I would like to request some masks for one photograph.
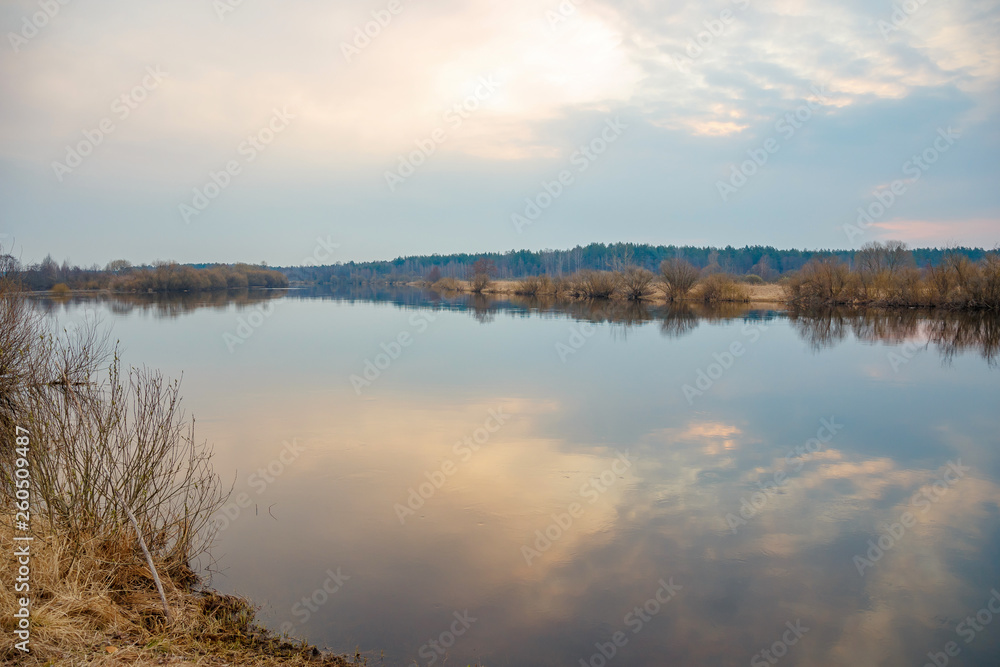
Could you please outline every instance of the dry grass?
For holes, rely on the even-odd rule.
[[[746,285],[736,281],[733,277],[727,274],[716,273],[708,276],[699,283],[697,293],[700,300],[704,302],[745,302],[750,300],[750,292]]]
[[[656,276],[647,284],[644,277],[637,276],[638,280],[630,283],[623,274],[618,274],[616,289],[607,297],[592,297],[582,273],[567,277],[561,276],[550,279],[545,275],[518,280],[494,280],[485,292],[494,295],[541,297],[552,299],[580,299],[599,298],[628,300],[631,292],[632,299],[656,302],[665,298],[658,294]],[[783,286],[775,283],[744,284],[741,278],[740,283],[744,291],[737,294],[737,301],[745,301],[773,303],[786,303],[788,298]],[[471,292],[468,282],[443,277],[430,288],[443,292]],[[700,300],[700,295],[696,292],[675,300]],[[660,283],[666,293],[666,285]],[[666,298],[670,302],[676,299]],[[636,299],[637,294],[643,295]]]
[[[525,296],[536,296],[554,293],[554,287],[552,282],[546,274],[541,276],[530,276],[516,283],[511,291],[514,294]]]
[[[446,277],[438,280],[431,285],[431,288],[438,291],[458,291],[463,289],[461,282],[454,278],[450,277]]]
[[[305,664],[316,657],[315,649],[279,640],[254,624],[255,609],[246,599],[191,589],[188,576],[164,576],[164,585],[174,621],[166,623],[155,587],[135,542],[127,531],[89,536],[84,540],[70,539],[60,530],[53,531],[41,518],[32,518],[35,539],[32,546],[30,598],[32,602],[30,654],[24,655],[8,640],[0,649],[0,660],[26,665],[148,665],[180,662],[196,664],[283,665]],[[0,628],[7,638],[13,637],[16,598],[12,585],[0,588]],[[12,545],[11,515],[0,517],[0,543]],[[12,549],[4,548],[0,561],[3,572],[15,572],[16,564]],[[320,665],[349,665],[343,657],[327,657]],[[170,572],[165,563],[160,563],[163,572]]]

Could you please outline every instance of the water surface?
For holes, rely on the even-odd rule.
[[[791,313],[763,308],[706,309],[484,300],[388,288],[318,289],[222,296],[44,301],[65,327],[97,314],[112,326],[128,361],[183,376],[184,403],[198,418],[199,436],[215,444],[218,470],[235,484],[232,504],[220,515],[214,586],[261,602],[267,624],[339,651],[384,652],[386,664],[589,665],[922,665],[950,649],[949,664],[994,666],[1000,656],[1000,592],[1000,496],[998,324],[996,317],[928,314],[920,311]]]

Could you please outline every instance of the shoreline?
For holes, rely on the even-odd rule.
[[[499,280],[491,282],[490,286],[478,292],[474,291],[469,280],[456,280],[459,289],[440,289],[428,284],[424,281],[415,281],[404,283],[408,287],[427,289],[438,292],[457,292],[469,294],[482,294],[486,296],[512,296],[541,298],[545,297],[571,301],[588,300],[585,298],[575,297],[562,293],[549,292],[536,294],[525,294],[518,291],[519,280]],[[746,298],[721,298],[714,301],[726,303],[753,303],[790,305],[784,286],[774,283],[756,284],[738,283],[747,293]],[[696,290],[681,299],[668,300],[661,287],[657,286],[651,290],[649,295],[632,301],[650,304],[685,303],[705,303]],[[603,300],[614,301],[630,301],[622,295],[615,294]]]

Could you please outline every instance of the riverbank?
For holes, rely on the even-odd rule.
[[[322,654],[314,647],[281,639],[254,623],[256,608],[248,600],[199,587],[197,577],[189,569],[162,562],[156,564],[172,619],[168,623],[155,584],[132,535],[126,531],[117,534],[97,533],[84,542],[67,535],[65,531],[49,528],[39,515],[32,514],[30,535],[14,529],[14,515],[0,517],[0,544],[28,546],[29,556],[15,556],[15,548],[4,548],[0,566],[5,573],[15,573],[27,560],[30,571],[28,590],[16,592],[12,583],[0,589],[0,625],[7,640],[0,650],[0,658],[8,664],[35,665],[156,665],[169,664],[274,666],[321,665],[333,667],[368,664],[366,659]],[[28,643],[17,648],[18,611],[23,600],[29,601]],[[15,577],[4,577],[10,583]]]
[[[256,623],[257,608],[246,599],[208,589],[203,566],[211,565],[212,517],[228,499],[228,491],[212,465],[212,448],[196,438],[193,418],[186,417],[181,407],[179,385],[148,368],[123,367],[119,348],[111,342],[109,333],[89,324],[61,333],[9,275],[0,271],[0,457],[0,580],[0,662],[23,665],[158,665],[171,663],[205,665],[363,665],[368,661],[322,654],[313,647],[277,636]]]
[[[503,280],[491,281],[488,286],[480,290],[474,290],[470,280],[458,280],[446,279],[432,285],[424,281],[409,282],[406,286],[431,289],[442,292],[479,293],[490,296],[554,296],[553,291],[531,294],[525,294],[522,280]],[[785,289],[781,284],[769,283],[758,284],[736,283],[744,292],[733,297],[713,299],[722,302],[772,304],[787,305],[789,300]],[[652,285],[648,294],[637,300],[649,303],[662,304],[669,302],[666,293],[662,286]],[[706,300],[699,289],[695,288],[685,296],[673,299],[674,302],[702,302]],[[567,292],[559,292],[558,296],[570,299],[583,299],[587,297],[573,295]],[[620,293],[612,293],[607,299],[624,301],[628,299]]]

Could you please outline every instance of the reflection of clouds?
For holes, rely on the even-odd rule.
[[[737,448],[737,441],[733,436],[741,435],[742,431],[737,427],[717,422],[707,422],[703,423],[693,423],[686,430],[680,434],[680,438],[691,439],[702,439],[706,441],[704,453],[710,455],[714,455]]]
[[[528,568],[518,549],[578,497],[580,485],[609,467],[615,447],[582,450],[566,440],[545,435],[549,418],[568,409],[560,400],[504,396],[448,401],[408,393],[340,404],[327,396],[276,407],[284,420],[293,420],[313,443],[308,459],[281,479],[282,516],[286,539],[268,543],[250,532],[251,516],[224,537],[264,552],[256,557],[267,563],[279,562],[280,545],[298,536],[299,551],[282,555],[295,565],[290,575],[274,576],[267,596],[278,610],[287,608],[331,561],[342,563],[355,585],[308,628],[314,641],[353,643],[374,637],[391,654],[410,655],[454,609],[468,609],[481,620],[455,650],[476,650],[518,664],[572,664],[620,628],[625,614],[649,598],[661,577],[671,577],[685,589],[618,655],[615,664],[642,665],[653,655],[663,664],[741,664],[779,637],[786,621],[800,619],[811,631],[781,662],[790,665],[893,665],[915,663],[945,617],[963,613],[982,597],[962,574],[962,562],[979,562],[1000,495],[994,482],[970,476],[960,481],[861,579],[851,560],[886,523],[896,522],[914,494],[938,478],[939,470],[908,469],[889,457],[864,455],[834,440],[799,466],[783,457],[800,442],[776,442],[767,422],[686,416],[672,427],[650,429],[633,443],[615,443],[630,450],[636,464]],[[391,507],[447,460],[456,460],[458,471],[401,527]],[[789,480],[735,536],[723,518],[777,470],[785,470]],[[490,410],[500,407],[512,417],[469,461],[458,461],[451,446],[480,426]],[[928,436],[960,455],[974,445],[951,431],[929,429]],[[337,510],[317,515],[316,506]]]

